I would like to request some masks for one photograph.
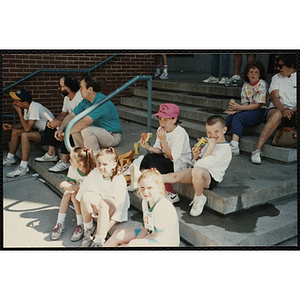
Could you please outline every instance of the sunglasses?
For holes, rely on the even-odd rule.
[[[278,64],[278,68],[281,69],[282,69],[282,67],[286,64]]]

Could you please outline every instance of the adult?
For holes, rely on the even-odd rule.
[[[215,83],[222,84],[224,85],[229,79],[230,58],[229,54],[211,54],[210,56],[211,68],[211,72],[210,77],[204,80],[203,79],[203,83]],[[222,61],[221,76],[221,80],[219,80],[220,64],[220,56]]]
[[[159,78],[160,79],[165,80],[169,79],[168,74],[168,64],[167,55],[165,54],[161,54],[159,55],[155,55],[155,63],[156,67],[155,78]],[[163,72],[161,73],[161,59],[162,57],[163,65]]]
[[[297,108],[297,84],[296,61],[296,55],[280,55],[278,59],[278,67],[279,73],[273,76],[271,82],[269,90],[271,97],[271,102],[265,114],[265,119],[266,123],[259,137],[258,142],[251,156],[251,162],[255,164],[260,164],[262,154],[261,149],[267,139],[271,136],[278,126],[287,126],[296,128]]]
[[[32,141],[41,145],[45,145],[45,131],[47,119],[44,115],[45,111],[52,119],[54,117],[50,110],[43,106],[42,104],[32,101],[32,96],[30,92],[22,88],[16,92],[10,92],[10,96],[14,99],[13,105],[18,114],[21,122],[14,125],[6,123],[3,124],[3,130],[12,130],[10,149],[8,155],[3,160],[3,166],[7,166],[16,163],[15,155],[21,142],[22,146],[22,159],[20,165],[14,170],[6,174],[7,177],[11,177],[22,176],[29,172],[28,163],[31,147],[30,142]],[[24,117],[22,114],[22,109],[24,109]],[[56,147],[49,146],[54,148],[54,152]],[[35,128],[39,131],[34,131]]]
[[[106,103],[91,112],[80,120],[71,128],[70,133],[74,140],[75,146],[86,147],[93,150],[95,154],[102,148],[117,146],[120,143],[122,130],[121,125],[116,107],[111,101],[107,101]],[[83,111],[91,106],[100,102],[105,96],[105,95],[100,92],[100,83],[94,78],[86,74],[82,79],[80,83],[80,89],[83,99],[68,116],[65,117],[59,129],[55,132],[55,136],[58,140],[62,140],[64,137],[64,130],[70,120]]]
[[[65,75],[60,78],[58,90],[59,90],[64,99],[62,110],[60,114],[53,120],[48,122],[45,131],[49,131],[52,133],[48,135],[48,139],[46,142],[50,145],[56,145],[57,141],[54,136],[56,127],[60,126],[66,116],[73,111],[73,110],[83,99],[79,90],[79,85],[77,79],[74,77],[69,75]],[[61,150],[61,158],[53,167],[49,168],[49,171],[56,172],[60,172],[69,169],[70,164],[69,161],[69,152],[66,148],[64,143],[62,143]],[[51,152],[52,147],[49,147],[47,152],[41,157],[38,157],[34,160],[41,162],[54,161],[59,160],[55,154],[55,147],[53,152]],[[74,143],[71,136],[71,145],[74,145]]]

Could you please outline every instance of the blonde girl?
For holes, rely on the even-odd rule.
[[[140,230],[138,229],[117,229],[109,240],[105,243],[105,247],[115,247],[119,246],[136,247],[163,246],[179,246],[180,239],[179,236],[179,228],[177,214],[175,208],[171,202],[165,198],[165,187],[160,173],[155,169],[147,169],[142,172],[138,180],[138,192],[143,199],[142,204],[144,224],[144,228]]]
[[[123,222],[128,220],[128,209],[130,205],[129,196],[127,190],[127,183],[122,173],[117,153],[114,148],[110,147],[100,151],[97,156],[97,168],[90,173],[82,188],[77,195],[77,198],[80,202],[83,217],[84,227],[84,236],[82,242],[81,247],[101,247],[104,243],[108,231],[118,222]],[[96,235],[93,241],[93,236],[95,229],[93,218],[98,218]]]
[[[74,206],[77,220],[77,225],[73,231],[71,237],[71,241],[77,241],[81,239],[83,235],[83,220],[80,207],[80,203],[75,198],[82,183],[87,176],[96,166],[93,151],[89,149],[80,147],[76,147],[71,150],[70,156],[70,165],[67,176],[67,181],[60,182],[60,187],[64,189],[65,191],[62,198],[56,224],[52,231],[51,236],[51,240],[56,240],[60,238],[65,229],[65,225],[64,224],[70,201],[71,200]]]

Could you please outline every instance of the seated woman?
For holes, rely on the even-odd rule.
[[[271,103],[265,114],[265,121],[266,123],[261,133],[257,144],[251,156],[251,162],[255,164],[260,164],[262,154],[261,149],[265,142],[271,136],[278,126],[296,127],[297,109],[297,84],[296,61],[296,55],[289,54],[287,55],[280,55],[278,59],[278,69],[280,73],[273,76],[271,82],[269,90],[271,97]]]

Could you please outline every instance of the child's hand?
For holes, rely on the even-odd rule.
[[[227,111],[223,111],[229,115],[232,115],[238,113],[238,111],[229,110],[225,110]]]
[[[159,131],[158,129],[156,134],[159,139],[163,142],[164,141],[166,141],[166,131],[164,129],[160,128]]]
[[[196,160],[197,160],[201,152],[197,147],[197,150],[194,146],[192,149],[193,158]]]
[[[141,138],[138,143],[139,143],[139,145],[143,148],[147,150],[149,150],[149,146],[150,147],[148,143],[147,143]]]
[[[59,186],[61,186],[59,187],[65,189],[65,191],[69,190],[69,192],[72,188],[72,184],[66,181],[62,181],[64,182],[61,182]]]
[[[207,140],[208,142],[208,146],[214,147],[216,143],[216,139],[212,138],[208,138]]]

